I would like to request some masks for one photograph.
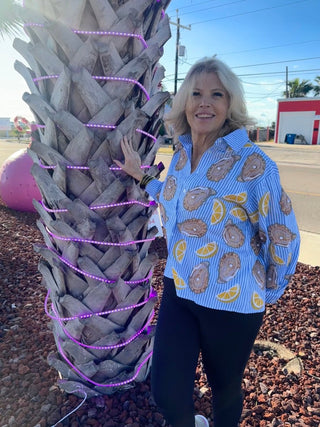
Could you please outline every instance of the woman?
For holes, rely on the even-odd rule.
[[[197,62],[190,70],[174,99],[172,109],[166,119],[174,128],[178,143],[166,179],[163,183],[141,172],[139,156],[134,151],[130,142],[125,137],[122,143],[125,162],[115,162],[128,174],[140,181],[140,186],[159,202],[167,235],[168,257],[164,275],[164,290],[158,319],[152,368],[152,386],[155,399],[170,424],[175,427],[210,426],[203,416],[194,416],[193,393],[196,368],[200,351],[213,396],[213,419],[215,427],[237,427],[242,411],[242,377],[254,342],[262,322],[266,303],[275,303],[283,293],[290,277],[294,273],[299,251],[299,233],[290,201],[280,184],[277,166],[259,147],[249,141],[245,127],[250,121],[247,114],[241,85],[238,79],[228,67],[215,57]]]

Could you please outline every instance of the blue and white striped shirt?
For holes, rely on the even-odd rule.
[[[167,239],[168,253],[165,275],[174,279],[177,294],[180,298],[185,298],[205,307],[242,313],[251,313],[264,311],[266,303],[274,303],[279,299],[295,269],[298,257],[300,237],[291,202],[281,185],[277,166],[257,145],[249,141],[246,129],[239,129],[216,141],[203,155],[196,169],[191,174],[192,139],[190,135],[184,135],[179,138],[178,148],[173,156],[165,181],[152,180],[145,189],[159,204]]]

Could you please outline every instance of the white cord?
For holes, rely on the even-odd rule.
[[[77,411],[85,402],[87,398],[87,394],[83,389],[79,388],[76,389],[76,390],[69,392],[71,393],[78,392],[82,392],[84,395],[84,397],[81,403],[74,409],[66,415],[56,423],[50,427],[55,427],[60,423],[67,418],[73,413]]]

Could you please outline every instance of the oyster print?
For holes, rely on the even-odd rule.
[[[174,176],[170,175],[171,176],[168,176],[165,186],[163,194],[164,199],[168,201],[172,200],[175,194],[177,186],[176,178]]]
[[[181,142],[177,142],[174,147],[174,154],[176,153],[182,149],[183,149],[183,144],[182,146]]]
[[[285,225],[277,224],[273,224],[268,227],[268,234],[270,239],[273,244],[285,247],[288,247],[291,242],[292,241],[296,238],[296,234],[292,233],[290,229],[288,229]]]
[[[198,209],[211,195],[215,195],[216,191],[210,188],[208,188],[198,187],[188,191],[185,196],[183,202],[183,206],[186,210],[191,211]]]
[[[253,153],[247,158],[242,169],[240,176],[238,177],[238,181],[243,182],[249,181],[254,179],[260,176],[264,173],[266,165],[265,161],[262,156],[256,153]]]
[[[228,158],[224,158],[219,161],[211,166],[208,170],[206,175],[208,179],[208,180],[212,181],[217,182],[225,178],[226,176],[230,171],[233,167],[234,165],[241,157],[237,155],[232,155],[232,156]]]
[[[289,215],[291,213],[292,209],[292,204],[290,199],[284,190],[282,188],[282,191],[280,201],[280,208],[281,210],[285,215]]]
[[[207,230],[207,226],[205,222],[199,219],[192,219],[186,220],[181,223],[178,223],[178,228],[182,234],[184,234],[190,237],[202,237],[206,234]]]
[[[277,278],[277,274],[276,267],[274,264],[271,264],[268,269],[266,277],[266,285],[267,289],[277,289],[278,287],[277,283],[276,282]]]
[[[250,244],[256,256],[257,255],[258,255],[260,251],[261,247],[261,242],[259,232],[258,232],[251,238],[250,243]]]
[[[243,233],[237,226],[233,224],[231,220],[228,220],[225,226],[223,233],[223,237],[228,246],[235,248],[240,248],[243,244],[245,240],[244,234]]]
[[[266,243],[267,239],[267,235],[266,234],[263,230],[259,229],[259,236],[261,243]]]
[[[157,204],[159,205],[159,209],[160,211],[161,217],[164,223],[166,223],[168,220],[169,219],[166,213],[166,211],[162,203]]]
[[[257,260],[254,265],[252,269],[252,272],[254,277],[259,285],[261,289],[264,289],[266,285],[266,274],[265,269],[261,262],[258,260]]]
[[[186,164],[188,159],[187,154],[184,148],[182,148],[179,153],[179,158],[177,164],[176,162],[175,170],[178,171],[182,170]]]
[[[189,278],[189,286],[192,291],[193,292],[197,294],[202,293],[207,289],[209,282],[209,262],[203,262],[198,265],[193,269],[191,274]]]
[[[240,258],[237,254],[233,252],[229,252],[229,253],[224,254],[220,260],[219,265],[219,272],[218,283],[225,283],[235,277],[241,266]]]

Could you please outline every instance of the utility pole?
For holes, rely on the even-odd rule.
[[[176,44],[175,63],[175,70],[174,89],[174,96],[177,92],[178,70],[179,51],[180,35],[180,28],[191,30],[191,25],[190,25],[187,27],[180,24],[180,19],[178,16],[178,9],[176,10],[177,14],[177,22],[174,22],[170,21],[170,24],[178,26],[177,27],[176,40]]]
[[[289,93],[288,86],[289,88],[288,79],[288,66],[286,66],[286,98],[289,98]]]

